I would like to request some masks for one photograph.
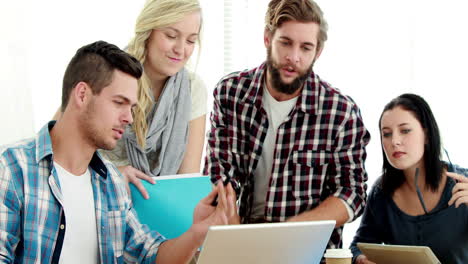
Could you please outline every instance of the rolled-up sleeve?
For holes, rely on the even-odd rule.
[[[132,208],[128,211],[126,223],[127,224],[126,237],[126,242],[124,256],[126,262],[137,263],[155,263],[155,262],[159,247],[166,239],[161,235],[155,231],[150,231],[146,225],[140,223],[134,210]]]
[[[330,173],[329,184],[334,196],[340,198],[351,208],[354,213],[352,221],[362,214],[366,203],[367,175],[365,168],[366,151],[365,148],[370,140],[370,135],[364,125],[359,109],[354,105],[351,109],[348,118],[345,118],[342,128],[339,132],[335,144],[335,151],[333,155],[334,163],[334,172]]]
[[[233,102],[229,102],[227,96],[225,83],[221,81],[217,86],[213,94],[214,99],[213,110],[210,117],[211,127],[208,135],[207,146],[207,150],[204,171],[202,172],[206,175],[210,175],[212,182],[215,182],[221,178],[228,176],[232,177],[241,173],[235,171],[241,166],[237,165],[238,161],[233,158],[229,142],[229,123],[228,125],[229,114],[225,112],[222,106]]]

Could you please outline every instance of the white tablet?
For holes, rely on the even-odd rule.
[[[403,264],[407,263],[416,264],[439,264],[441,263],[437,258],[429,247],[423,246],[414,246],[392,245],[377,244],[367,243],[357,243],[358,247],[361,251],[369,260],[379,264],[390,264],[399,263]]]

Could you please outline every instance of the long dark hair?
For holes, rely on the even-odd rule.
[[[443,164],[441,160],[441,140],[438,126],[433,114],[427,102],[421,97],[414,94],[406,93],[395,98],[386,105],[379,119],[379,132],[381,129],[381,120],[384,113],[397,107],[400,107],[407,111],[411,112],[420,123],[425,132],[426,139],[426,143],[424,147],[424,162],[426,177],[426,183],[432,191],[436,191],[438,188],[442,178]],[[381,186],[384,193],[392,195],[396,189],[404,183],[405,179],[403,171],[395,168],[391,165],[387,159],[382,143],[381,143],[383,158],[383,168]]]

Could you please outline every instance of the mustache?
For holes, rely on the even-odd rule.
[[[281,69],[285,68],[292,71],[297,72],[301,75],[304,73],[302,72],[301,71],[297,69],[297,67],[291,64],[282,64],[280,65],[274,65],[275,68],[280,69]]]

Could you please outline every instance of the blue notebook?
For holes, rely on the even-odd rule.
[[[130,184],[133,204],[141,223],[146,224],[151,230],[155,230],[167,238],[171,239],[179,236],[189,229],[192,224],[193,218],[193,212],[199,201],[210,193],[212,189],[212,185],[209,177],[198,174],[179,175],[154,177],[157,183],[153,185],[145,181],[141,181],[151,197],[146,201],[136,187]]]

